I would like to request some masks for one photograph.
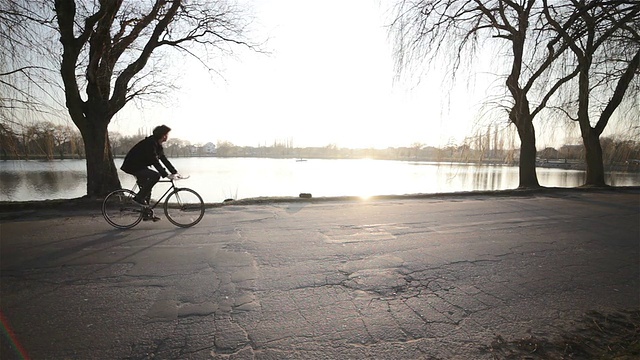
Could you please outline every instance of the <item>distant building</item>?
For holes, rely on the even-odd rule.
[[[204,153],[207,155],[214,155],[218,152],[217,151],[216,145],[211,142],[207,142],[203,147]]]

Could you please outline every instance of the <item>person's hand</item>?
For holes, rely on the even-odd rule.
[[[174,174],[167,175],[169,176],[167,177],[171,180],[176,180],[181,178],[180,174],[176,173]]]

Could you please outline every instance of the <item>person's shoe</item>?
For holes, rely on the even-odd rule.
[[[149,216],[147,216],[143,217],[143,221],[151,221],[156,222],[161,220],[161,218],[157,216],[153,215]]]
[[[142,206],[148,206],[148,202],[146,200],[142,199],[141,199],[136,196],[136,197],[133,198],[133,201],[138,204]]]

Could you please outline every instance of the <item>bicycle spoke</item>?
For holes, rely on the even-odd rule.
[[[168,220],[177,226],[184,227],[189,227],[198,223],[202,218],[204,214],[204,203],[199,194],[190,189],[184,188],[180,188],[171,193],[165,202],[164,209]]]
[[[136,194],[129,190],[124,189],[120,190],[117,190],[108,195],[103,202],[102,211],[104,217],[107,222],[114,227],[124,229],[133,227],[141,221],[142,217],[142,211],[140,206],[133,201],[133,197]]]

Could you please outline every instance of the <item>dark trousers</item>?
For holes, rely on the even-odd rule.
[[[160,178],[160,174],[157,172],[148,168],[144,168],[132,174],[136,177],[140,189],[137,195],[137,198],[144,199],[148,202],[150,201],[151,193],[153,186],[158,182]]]

